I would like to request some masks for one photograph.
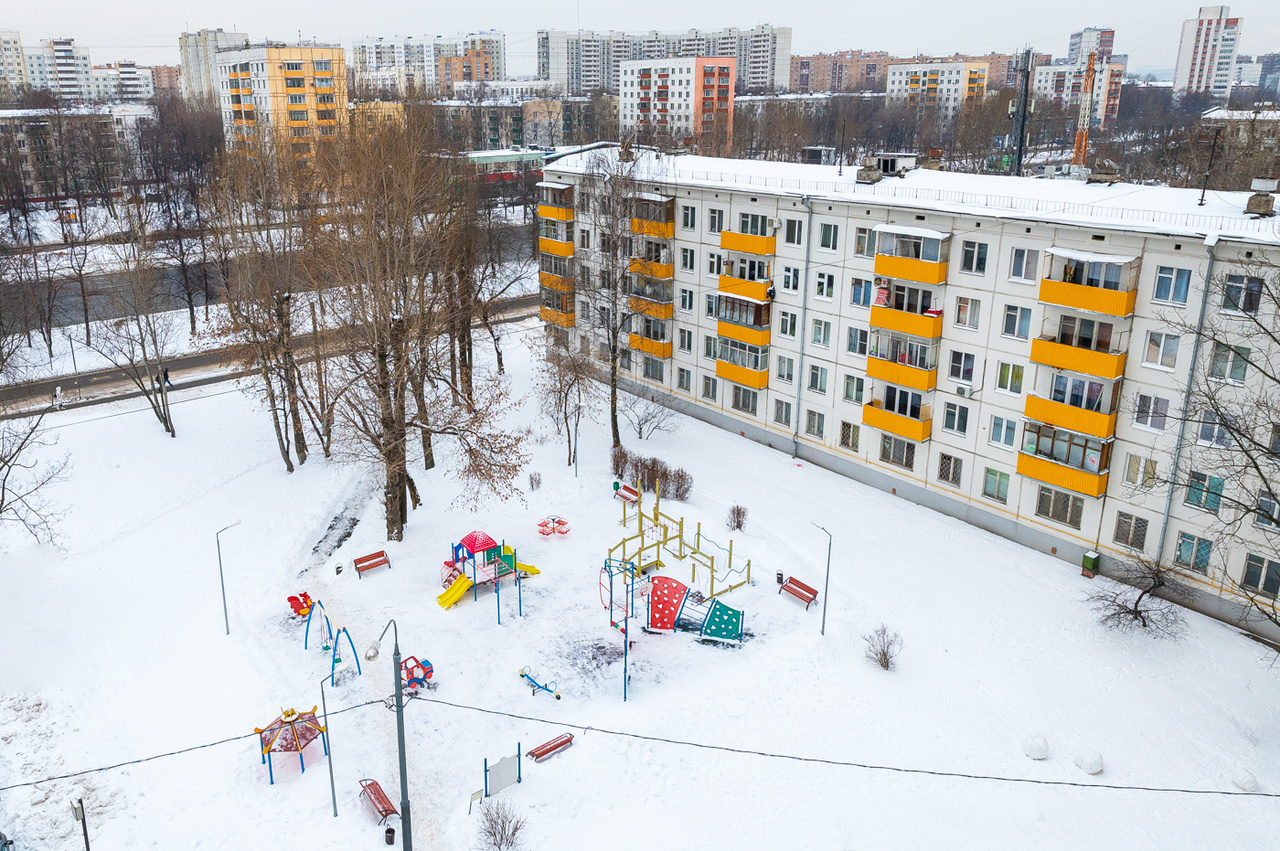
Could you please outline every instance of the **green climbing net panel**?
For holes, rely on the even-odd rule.
[[[716,639],[732,641],[741,641],[743,629],[743,612],[728,606],[717,600],[713,600],[701,631],[702,636]]]

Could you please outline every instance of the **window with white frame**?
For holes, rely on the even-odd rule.
[[[710,360],[715,360],[717,354],[718,346],[717,342],[718,338],[716,336],[704,335],[704,346],[703,357]]]
[[[1140,551],[1144,549],[1148,523],[1146,519],[1124,512],[1118,512],[1113,537],[1113,541],[1129,548]]]
[[[692,289],[681,288],[679,292],[679,307],[682,312],[692,312],[694,305],[694,293]]]
[[[784,240],[785,244],[792,245],[800,245],[802,242],[803,228],[803,221],[794,219],[787,219],[786,224]]]
[[[783,277],[782,282],[783,290],[788,291],[798,291],[800,287],[800,271],[797,267],[783,266]]]
[[[1153,295],[1153,300],[1175,304],[1187,304],[1191,274],[1191,270],[1161,266],[1157,268],[1156,283]]]
[[[724,211],[721,209],[708,209],[708,233],[719,233],[723,231],[724,225]]]
[[[1208,573],[1212,551],[1212,542],[1181,531],[1174,555],[1174,563],[1180,566],[1186,567],[1201,573]]]
[[[1014,394],[1021,395],[1024,372],[1024,365],[999,362],[997,386],[999,390]]]
[[[858,451],[859,439],[859,425],[842,420],[839,443],[839,447],[854,452]]]
[[[817,298],[828,300],[834,298],[834,288],[835,278],[833,274],[822,272],[818,272],[816,276],[815,294]]]
[[[943,429],[963,436],[967,431],[967,420],[969,412],[968,407],[952,402],[946,402],[944,406],[944,416]]]
[[[847,351],[852,354],[861,355],[866,355],[868,348],[868,330],[851,326],[848,328],[847,339]]]
[[[789,357],[782,356],[778,356],[777,361],[777,376],[778,380],[786,383],[792,383],[794,378],[794,359]]]
[[[1013,305],[1006,305],[1002,332],[1004,336],[1025,340],[1029,338],[1031,319],[1031,309],[1027,307],[1020,307]]]
[[[1261,278],[1236,275],[1228,275],[1223,294],[1222,311],[1229,312],[1256,315],[1260,304],[1263,282]]]
[[[992,422],[989,442],[1001,446],[1014,448],[1016,439],[1016,419],[997,415],[992,416]]]
[[[1192,471],[1189,475],[1184,501],[1185,504],[1197,507],[1211,513],[1217,513],[1220,509],[1225,482],[1223,478],[1212,476],[1204,472]]]
[[[819,411],[809,410],[806,413],[806,420],[805,433],[810,436],[821,440],[824,436],[825,415]]]
[[[846,374],[844,378],[844,387],[843,396],[844,400],[858,404],[863,404],[864,386],[864,377]]]
[[[876,249],[876,233],[873,229],[864,227],[859,227],[855,229],[855,247],[854,251],[855,255],[862,257],[873,257]]]
[[[1180,336],[1154,331],[1149,331],[1147,337],[1147,344],[1143,360],[1144,364],[1170,369],[1175,367]]]
[[[814,319],[812,329],[812,344],[825,348],[830,347],[830,339],[831,323],[828,321]]]
[[[949,373],[950,379],[972,384],[975,361],[975,355],[956,350],[951,353],[950,369]]]
[[[717,276],[725,274],[725,267],[724,256],[715,252],[708,252],[707,257],[707,274]]]
[[[796,337],[797,325],[797,314],[787,311],[779,311],[780,320],[779,331],[780,336],[792,338]]]
[[[780,425],[789,426],[791,422],[792,403],[780,399],[775,401],[774,416],[774,422]]]
[[[759,236],[769,236],[768,217],[760,214],[740,213],[740,232],[744,234]]]
[[[868,307],[871,306],[872,294],[874,287],[871,281],[854,277],[851,282],[850,295],[850,303],[853,306]]]
[[[962,248],[961,271],[979,275],[985,274],[986,268],[988,245],[984,243],[975,241],[963,241]]]
[[[937,477],[938,481],[955,486],[960,486],[963,461],[960,457],[947,454],[942,452],[939,457],[939,465]]]
[[[1038,279],[1039,265],[1039,251],[1034,249],[1013,248],[1010,276],[1012,280],[1032,282]]]
[[[704,376],[702,383],[702,398],[712,401],[715,401],[717,397],[717,379],[712,376]]]
[[[1169,407],[1169,399],[1143,394],[1139,394],[1137,398],[1134,421],[1137,425],[1163,432],[1166,426]]]
[[[1046,518],[1078,530],[1081,528],[1084,502],[1083,498],[1072,493],[1041,485],[1038,490],[1036,509],[1037,516]]]
[[[681,223],[682,229],[690,230],[696,228],[696,208],[693,206],[683,205],[681,209],[682,213]]]
[[[694,336],[692,330],[681,328],[678,331],[678,347],[680,351],[688,352],[692,352],[693,340]]]
[[[826,368],[815,365],[811,365],[809,374],[808,389],[811,391],[822,394],[826,394],[828,371]]]
[[[838,247],[838,225],[830,223],[823,223],[821,226],[821,234],[820,245],[822,249],[836,251]]]
[[[980,300],[967,297],[957,297],[954,324],[958,327],[973,329],[978,328],[980,312]]]
[[[1203,445],[1210,445],[1226,449],[1231,444],[1230,423],[1225,419],[1225,415],[1221,415],[1211,409],[1205,409],[1202,414],[1197,441]]]
[[[1232,346],[1215,341],[1209,367],[1209,378],[1236,383],[1242,383],[1246,377],[1250,354],[1250,349],[1246,347]]]
[[[757,410],[758,394],[755,390],[748,389],[739,385],[733,385],[732,401],[731,405],[734,409],[754,416]]]
[[[1268,531],[1275,531],[1280,528],[1280,506],[1269,492],[1263,491],[1258,494],[1255,507],[1255,525]]]
[[[907,469],[914,469],[915,444],[892,435],[884,434],[881,441],[880,454],[880,460]]]
[[[1240,584],[1244,589],[1264,595],[1274,597],[1280,594],[1280,563],[1255,554],[1249,554],[1246,559],[1245,567]],[[1202,569],[1207,571],[1208,557],[1207,552],[1203,560],[1206,567]]]
[[[692,372],[685,368],[677,368],[677,385],[678,389],[687,392],[691,391]]]
[[[664,362],[660,359],[646,355],[644,359],[644,366],[643,371],[645,378],[655,381],[660,382],[664,381]]]
[[[1010,475],[991,468],[986,468],[984,472],[983,496],[1001,503],[1007,503]]]
[[[694,250],[689,248],[681,248],[681,269],[685,271],[693,271],[696,267],[696,256]]]
[[[1155,458],[1146,457],[1133,453],[1127,453],[1124,480],[1126,484],[1145,489],[1149,489],[1155,485],[1158,467]]]

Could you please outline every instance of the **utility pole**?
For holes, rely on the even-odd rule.
[[[1030,111],[1031,79],[1033,58],[1033,50],[1029,48],[1018,58],[1018,91],[1013,105],[1013,134],[1015,141],[1015,150],[1011,173],[1015,176],[1021,176],[1027,138],[1027,122]]]

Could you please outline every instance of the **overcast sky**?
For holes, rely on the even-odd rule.
[[[130,58],[142,64],[177,63],[177,34],[205,27],[244,31],[256,39],[297,40],[299,21],[306,21],[301,36],[349,45],[362,36],[428,36],[494,28],[507,32],[510,73],[531,75],[536,69],[536,30],[541,28],[613,30],[677,30],[770,24],[793,27],[793,55],[854,48],[887,50],[896,54],[959,52],[1013,52],[1027,45],[1056,56],[1065,55],[1069,33],[1088,26],[1115,28],[1117,52],[1130,54],[1130,69],[1174,67],[1182,19],[1194,16],[1198,7],[1153,0],[1080,0],[1068,3],[1015,3],[1008,0],[917,0],[909,5],[799,2],[653,0],[627,4],[573,0],[509,3],[392,3],[379,0],[319,0],[234,3],[205,0],[127,0],[111,3],[100,0],[14,0],[0,22],[0,27],[19,29],[28,46],[50,36],[70,36],[89,49],[95,64]],[[1242,53],[1280,52],[1280,1],[1254,0],[1231,7],[1243,20]]]

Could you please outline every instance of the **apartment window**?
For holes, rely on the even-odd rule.
[[[1261,278],[1235,275],[1228,275],[1223,297],[1222,306],[1223,311],[1256,315],[1259,306],[1263,283]]]
[[[855,231],[855,255],[865,257],[870,257],[874,256],[876,247],[876,232],[870,228],[858,227]]]
[[[859,439],[859,426],[848,422],[842,421],[839,443],[840,447],[854,452],[858,451]]]
[[[681,260],[680,269],[686,271],[693,271],[695,268],[695,253],[693,249],[687,248],[681,248]]]
[[[830,337],[831,323],[828,321],[814,319],[813,326],[812,341],[815,345],[826,348],[830,346]]]
[[[798,291],[800,286],[800,273],[798,268],[787,266],[783,266],[783,290]]]
[[[724,211],[721,209],[708,209],[708,232],[713,233],[719,233],[723,231],[724,227]]]
[[[291,105],[305,105],[306,101],[306,94],[288,94],[288,103]],[[239,102],[237,98],[232,98],[233,102]]]
[[[299,77],[288,77],[285,79],[286,89],[293,88],[305,88],[305,78]]]
[[[955,486],[960,486],[962,467],[963,462],[961,458],[944,453],[939,456],[939,465],[937,477],[938,481]]]
[[[1277,515],[1280,511],[1280,504],[1267,493],[1263,492],[1258,495],[1255,508],[1255,525],[1270,531],[1274,531],[1280,527],[1280,520]]]
[[[838,246],[838,224],[823,223],[821,226],[821,235],[820,244],[821,248],[829,250],[837,250]]]
[[[717,347],[717,337],[708,335],[704,337],[704,358],[712,360],[716,359]]]
[[[810,369],[808,385],[809,390],[822,394],[826,394],[828,371],[826,368],[813,365]]]
[[[1171,369],[1175,367],[1179,336],[1153,331],[1148,333],[1146,350],[1143,363]]]
[[[962,252],[961,271],[980,275],[985,274],[988,248],[987,244],[974,241],[963,241],[962,246]]]
[[[1159,431],[1165,430],[1170,400],[1163,398],[1138,394],[1135,416],[1135,424]]]
[[[780,311],[780,323],[779,332],[780,336],[792,338],[796,337],[797,321],[797,314],[786,311]]]
[[[590,231],[585,228],[578,228],[579,242],[579,246],[584,249],[590,249]]]
[[[970,384],[973,379],[973,375],[975,359],[974,355],[954,350],[951,354],[950,370],[949,374],[952,379]]]
[[[969,410],[966,406],[951,402],[946,402],[944,408],[944,419],[943,426],[944,430],[963,435],[967,432],[967,421]]]
[[[304,109],[305,110],[288,110],[289,121],[304,121],[308,120],[308,111]]]
[[[707,256],[708,262],[707,272],[711,275],[719,275],[724,274],[725,270],[724,256],[715,252],[708,252]]]
[[[1162,266],[1157,268],[1156,284],[1153,299],[1159,301],[1185,305],[1187,301],[1191,274],[1190,270]]]
[[[756,414],[758,397],[758,392],[737,385],[733,385],[732,407],[735,409],[753,416]]]
[[[317,88],[333,88],[333,82],[332,77],[314,77],[314,83]]]
[[[693,344],[693,331],[682,328],[678,330],[678,345],[680,351],[691,352]]]
[[[619,349],[619,368],[629,372],[632,367],[632,354],[630,349]]]
[[[335,94],[317,94],[316,98],[317,104],[335,104]]]
[[[1185,504],[1195,506],[1211,513],[1217,513],[1220,507],[1224,485],[1224,480],[1201,472],[1193,471],[1189,475],[1186,493],[1184,500]]]
[[[681,312],[692,312],[694,304],[694,294],[693,290],[681,288],[679,292],[679,304]]]
[[[815,295],[819,298],[830,300],[834,295],[834,286],[835,278],[833,274],[822,272],[816,274],[816,286]]]
[[[954,324],[958,327],[978,329],[980,310],[980,300],[966,297],[957,297]]]
[[[332,64],[331,60],[313,60],[313,70],[316,72],[332,72]]]
[[[882,436],[880,451],[880,460],[907,469],[914,469],[915,444],[887,434]]]
[[[1144,547],[1148,524],[1146,519],[1123,512],[1118,512],[1113,538],[1115,542],[1132,549],[1141,551]]]
[[[719,297],[715,294],[707,294],[705,304],[705,313],[707,317],[716,318],[718,314],[719,302]]]
[[[1212,552],[1212,542],[1184,532],[1179,534],[1178,543],[1175,549],[1174,560],[1175,564],[1203,573],[1207,573]],[[1246,577],[1248,572],[1248,562],[1246,568]]]
[[[1068,526],[1077,530],[1081,528],[1084,499],[1066,491],[1062,491],[1042,485],[1039,488],[1036,509],[1037,515]]]
[[[1039,262],[1039,251],[1034,249],[1014,248],[1013,252],[1010,275],[1012,279],[1022,281],[1034,281],[1038,278]]]
[[[303,126],[305,127],[294,127],[290,128],[291,133],[291,137],[296,138],[310,137],[310,128]]]
[[[846,374],[844,380],[844,389],[843,398],[847,401],[862,405],[864,390],[864,380],[862,377]]]
[[[1206,409],[1203,413],[1199,431],[1198,439],[1201,444],[1212,445],[1221,448],[1228,448],[1231,442],[1229,430],[1229,423],[1212,410]]]
[[[783,356],[778,356],[777,361],[777,378],[786,383],[792,383],[794,376],[794,359]]]
[[[790,245],[801,245],[802,241],[803,227],[803,222],[800,220],[788,219],[786,222],[784,242]]]
[[[854,327],[848,328],[848,342],[847,349],[849,353],[860,355],[866,355],[868,347],[868,330]]]
[[[1240,583],[1242,587],[1250,591],[1258,592],[1273,597],[1280,593],[1280,563],[1270,560],[1258,555],[1251,554],[1247,556],[1244,572]],[[1207,565],[1207,555],[1205,560]]]
[[[1001,446],[1014,447],[1016,436],[1016,419],[995,415],[992,419],[990,442]]]
[[[999,366],[997,386],[999,390],[1015,394],[1021,394],[1025,366],[1000,362]]]
[[[871,303],[873,285],[871,281],[866,280],[859,278],[853,278],[851,282],[850,297],[850,304],[853,306],[870,307]]]
[[[1157,470],[1157,463],[1154,458],[1149,458],[1128,452],[1124,479],[1125,483],[1131,485],[1145,489],[1149,489],[1155,485]]]
[[[692,206],[682,206],[681,210],[682,214],[681,225],[683,229],[690,230],[696,228],[696,208]]]
[[[704,376],[702,384],[702,398],[712,401],[715,401],[717,397],[717,378],[710,376]]]
[[[765,215],[742,213],[740,216],[740,233],[758,236],[767,236],[769,232],[768,225],[768,219]]]
[[[1007,503],[1010,477],[1008,473],[1003,473],[991,468],[986,468],[984,473],[983,496],[1001,503]]]
[[[1238,383],[1243,382],[1247,371],[1250,349],[1246,347],[1234,347],[1221,343],[1215,343],[1208,374],[1211,378]]]
[[[1025,340],[1029,337],[1031,318],[1031,309],[1026,307],[1020,307],[1012,305],[1006,305],[1003,328],[1003,335]]]
[[[299,72],[303,70],[303,62],[288,62],[284,63],[284,70],[294,72]]]
[[[811,410],[806,411],[806,422],[805,433],[810,436],[818,439],[822,439],[824,435],[824,429],[825,417],[823,413]]]

